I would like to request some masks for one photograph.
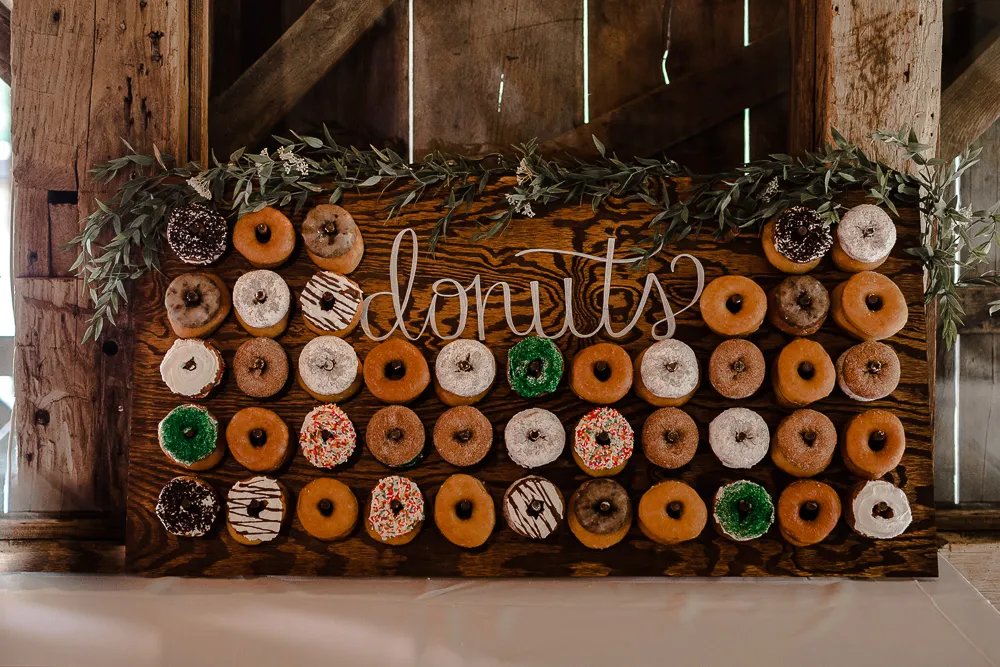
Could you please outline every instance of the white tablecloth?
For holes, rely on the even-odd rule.
[[[915,581],[755,580],[319,580],[311,579],[195,580],[57,575],[0,575],[0,665],[190,666],[393,665],[541,665],[676,666],[711,665],[842,665],[970,666],[1000,665],[1000,614],[942,558],[940,579]]]

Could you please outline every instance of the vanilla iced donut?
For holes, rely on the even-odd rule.
[[[761,416],[754,411],[741,407],[726,409],[712,420],[709,426],[709,443],[714,453],[723,465],[730,468],[750,468],[765,457],[769,449],[770,438],[768,426]]]
[[[903,533],[910,524],[912,519],[910,506],[904,492],[889,482],[877,480],[862,483],[854,487],[847,508],[846,519],[851,528],[860,535],[876,539],[888,539],[896,537]]]
[[[161,360],[160,367],[161,378],[170,390],[176,394],[193,398],[204,398],[218,383],[222,377],[224,366],[223,358],[216,348],[209,343],[199,339],[177,339]]]
[[[300,353],[297,368],[298,378],[303,388],[316,399],[325,402],[332,403],[344,400],[359,390],[362,383],[361,362],[352,346],[340,338],[329,336],[319,336],[308,342]]]
[[[322,335],[346,336],[355,328],[360,319],[360,313],[364,295],[358,284],[342,275],[329,271],[321,271],[312,276],[300,294],[300,305],[304,320],[308,328]]]
[[[538,408],[530,408],[514,415],[504,428],[504,437],[508,454],[515,463],[525,468],[533,468],[552,463],[560,456],[565,446],[566,434],[562,424],[557,416],[550,411]]]
[[[291,294],[287,285],[280,275],[270,270],[255,270],[242,275],[235,283],[232,297],[238,320],[247,331],[256,336],[274,337],[281,334],[286,328],[291,300]]]
[[[843,217],[837,227],[836,234],[837,245],[848,258],[865,265],[880,264],[890,253],[896,242],[896,231],[895,226],[888,214],[876,205],[862,204],[851,209]],[[841,266],[842,269],[859,271],[865,269]]]
[[[676,339],[666,339],[655,343],[641,352],[635,360],[636,392],[639,396],[651,404],[659,407],[670,406],[675,407],[683,404],[691,397],[699,386],[700,376],[698,363],[694,352],[690,346]]]
[[[467,339],[459,339],[449,343],[440,350],[435,362],[435,388],[442,401],[451,406],[472,404],[483,398],[493,384],[496,373],[496,361],[489,348],[479,341]]]

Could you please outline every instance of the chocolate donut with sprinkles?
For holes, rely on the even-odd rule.
[[[425,518],[425,504],[423,496],[417,484],[408,478],[400,476],[390,476],[381,479],[371,492],[365,513],[365,525],[367,533],[375,540],[383,543],[397,546],[406,544],[413,540],[419,533]]]
[[[573,458],[582,470],[591,476],[598,477],[614,475],[623,469],[631,456],[634,448],[634,431],[623,415],[613,408],[599,407],[586,414],[578,423],[574,431]]]
[[[330,469],[346,463],[355,450],[357,439],[357,433],[351,421],[343,410],[334,404],[324,404],[315,408],[306,415],[301,428],[299,441],[302,451],[309,463],[316,467]]]
[[[228,229],[224,218],[214,210],[199,204],[175,207],[168,216],[166,235],[168,244],[182,262],[194,265],[208,265],[218,260],[226,250]]]
[[[321,271],[312,276],[303,289],[300,296],[300,304],[305,325],[317,334],[343,337],[352,332],[360,321],[361,306],[364,298],[362,290],[357,283],[342,275],[329,271]]]
[[[177,537],[201,537],[208,533],[222,508],[217,496],[209,484],[194,477],[182,476],[170,480],[161,490],[155,508],[155,513],[167,532]]]
[[[763,232],[763,247],[766,258],[776,268],[784,273],[795,274],[804,274],[815,268],[821,259],[833,245],[833,236],[829,226],[815,210],[801,206],[793,206],[784,210],[778,217],[765,225]]]

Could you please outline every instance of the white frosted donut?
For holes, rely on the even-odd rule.
[[[449,343],[441,349],[435,362],[435,376],[441,388],[450,393],[461,397],[470,398],[484,393],[493,385],[496,372],[496,364],[494,356],[488,347],[479,341],[460,338]]]
[[[341,338],[327,336],[319,336],[306,343],[299,356],[298,372],[304,384],[315,393],[325,396],[334,396],[346,392],[354,383],[357,378],[359,363],[358,357],[352,346]]]
[[[844,253],[856,261],[867,263],[874,263],[884,258],[890,253],[896,242],[896,228],[890,217],[883,209],[871,204],[862,204],[851,209],[843,216],[837,227],[837,238]]]
[[[234,306],[243,322],[250,327],[263,329],[274,326],[286,316],[290,308],[291,294],[286,282],[276,273],[268,270],[255,270],[242,275],[235,283],[232,296]]]
[[[346,329],[354,320],[363,301],[362,289],[353,281],[339,274],[329,271],[322,271],[315,274],[307,283],[300,295],[300,303],[304,319],[321,331],[337,332]]]
[[[725,410],[712,420],[709,426],[709,443],[714,453],[723,465],[730,468],[750,468],[764,458],[769,450],[770,436],[767,424],[759,414],[746,408],[738,407]]]
[[[161,361],[160,366],[161,379],[173,393],[196,398],[205,396],[220,381],[224,366],[222,356],[215,347],[203,340],[202,339],[176,339]]]
[[[696,389],[699,379],[699,368],[695,354],[691,347],[677,339],[665,339],[654,344],[645,350],[640,367],[641,380],[646,389],[656,397],[668,399],[677,399],[688,395]]]
[[[559,458],[565,446],[566,438],[565,429],[557,416],[550,411],[538,408],[530,408],[514,415],[504,428],[504,438],[508,454],[515,463],[525,468],[534,468],[548,464]]]
[[[876,539],[889,539],[901,535],[911,523],[912,517],[910,506],[905,494],[901,489],[886,481],[878,480],[866,482],[851,494],[851,511],[848,517],[848,521],[852,529],[861,535]],[[880,511],[879,506],[882,502],[885,508]]]

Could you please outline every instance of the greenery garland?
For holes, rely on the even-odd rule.
[[[387,190],[400,183],[386,203],[387,218],[429,195],[438,197],[441,213],[429,241],[433,252],[457,216],[501,176],[515,176],[503,209],[485,217],[474,239],[494,237],[517,217],[534,217],[534,206],[589,203],[597,211],[610,196],[624,202],[640,200],[658,209],[648,223],[649,233],[638,251],[637,262],[643,263],[670,243],[707,232],[720,239],[745,230],[758,232],[765,222],[788,206],[802,204],[815,208],[831,223],[840,219],[839,196],[851,189],[864,189],[868,198],[897,214],[897,205],[917,206],[927,221],[920,246],[905,250],[921,259],[927,269],[926,302],[938,298],[943,340],[950,348],[964,315],[956,290],[963,285],[1000,285],[1000,277],[975,271],[986,259],[991,245],[1000,245],[1000,213],[959,208],[951,194],[956,179],[976,163],[980,151],[964,152],[957,167],[941,159],[922,157],[929,147],[919,143],[913,131],[876,131],[869,139],[899,148],[916,168],[913,175],[897,171],[869,158],[861,148],[832,130],[833,144],[798,159],[779,153],[720,174],[695,175],[670,159],[619,160],[594,137],[598,160],[548,159],[538,153],[535,141],[515,147],[513,156],[494,154],[473,158],[434,152],[412,165],[389,149],[362,150],[339,146],[324,127],[324,139],[292,133],[295,140],[275,136],[280,148],[255,154],[239,148],[223,164],[213,154],[210,168],[191,162],[181,166],[155,148],[152,156],[139,154],[126,142],[128,154],[93,169],[96,180],[107,183],[125,175],[126,180],[108,202],[98,200],[96,210],[86,218],[83,231],[69,243],[80,252],[74,265],[96,307],[83,341],[98,338],[107,324],[113,326],[121,305],[127,300],[126,282],[159,268],[159,254],[165,238],[167,214],[176,206],[208,202],[236,217],[269,206],[292,206],[299,212],[310,196],[325,195],[335,204],[345,191]],[[681,177],[691,181],[679,198],[663,182]],[[1000,310],[1000,301],[990,311]]]

